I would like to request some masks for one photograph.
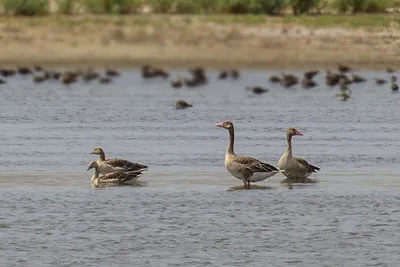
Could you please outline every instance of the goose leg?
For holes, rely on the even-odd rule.
[[[247,183],[247,189],[251,189],[250,182],[250,180],[248,180]]]

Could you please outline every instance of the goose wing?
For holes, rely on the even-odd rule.
[[[134,180],[138,179],[140,177],[141,173],[141,171],[124,172],[120,171],[116,171],[116,172],[109,173],[99,178],[100,182],[104,183],[108,183],[121,184]]]
[[[114,158],[115,159],[109,159],[105,160],[105,163],[110,166],[116,169],[116,170],[125,171],[145,170],[149,167],[148,166],[137,163],[134,163],[127,160]]]
[[[296,158],[296,161],[302,166],[304,167],[302,168],[306,168],[308,173],[316,172],[320,170],[320,168],[316,166],[310,164],[304,159],[300,158]]]
[[[267,163],[262,162],[254,158],[241,156],[237,156],[234,160],[235,163],[253,172],[278,172],[278,169],[271,165]]]

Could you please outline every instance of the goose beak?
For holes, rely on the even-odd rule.
[[[296,135],[304,136],[302,135],[304,134],[296,130]]]
[[[224,123],[222,122],[215,125],[218,127],[224,127]]]

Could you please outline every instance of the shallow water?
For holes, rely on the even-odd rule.
[[[52,81],[35,86],[29,78],[16,77],[8,79],[8,84],[0,87],[1,154],[0,193],[0,266],[293,266],[397,266],[400,235],[398,231],[400,224],[400,167],[398,160],[400,126],[398,120],[399,94],[390,93],[389,85],[378,87],[372,81],[375,76],[390,78],[386,73],[360,73],[370,79],[369,83],[350,86],[354,93],[348,102],[340,102],[334,96],[338,89],[328,89],[322,82],[325,75],[316,76],[322,86],[309,90],[299,88],[285,89],[267,82],[271,72],[246,71],[238,81],[219,81],[214,73],[210,73],[210,84],[200,88],[172,89],[166,80],[142,80],[138,72],[126,72],[109,85],[82,82],[66,87]],[[294,153],[322,168],[321,172],[313,176],[320,183],[295,187],[291,191],[278,183],[284,178],[279,174],[257,185],[268,186],[268,190],[235,190],[241,183],[226,172],[223,163],[229,133],[214,124],[227,119],[233,120],[236,130],[236,152],[258,158],[276,166],[285,148],[285,129],[294,126],[305,134],[294,138]],[[151,169],[141,178],[144,186],[95,189],[90,186],[91,173],[85,171],[89,161],[97,157],[88,154],[97,146],[103,147],[108,157],[119,157],[149,165]],[[243,89],[248,85],[266,85],[272,92],[256,97]],[[178,98],[194,104],[192,109],[174,110],[171,103]]]

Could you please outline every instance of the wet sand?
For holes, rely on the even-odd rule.
[[[278,68],[283,69],[326,68],[336,66],[339,61],[364,69],[381,69],[389,65],[395,67],[400,65],[397,59],[400,54],[400,30],[395,27],[380,29],[309,28],[302,26],[276,23],[269,21],[255,25],[242,23],[222,24],[202,21],[186,17],[163,17],[135,19],[112,17],[99,19],[95,17],[74,16],[58,18],[0,18],[0,46],[2,51],[0,58],[2,65],[20,65],[41,64],[51,66],[79,66],[83,65],[100,66],[111,65],[117,67],[137,67],[145,63],[174,67],[183,67],[197,65],[213,68],[228,66],[246,68]]]

